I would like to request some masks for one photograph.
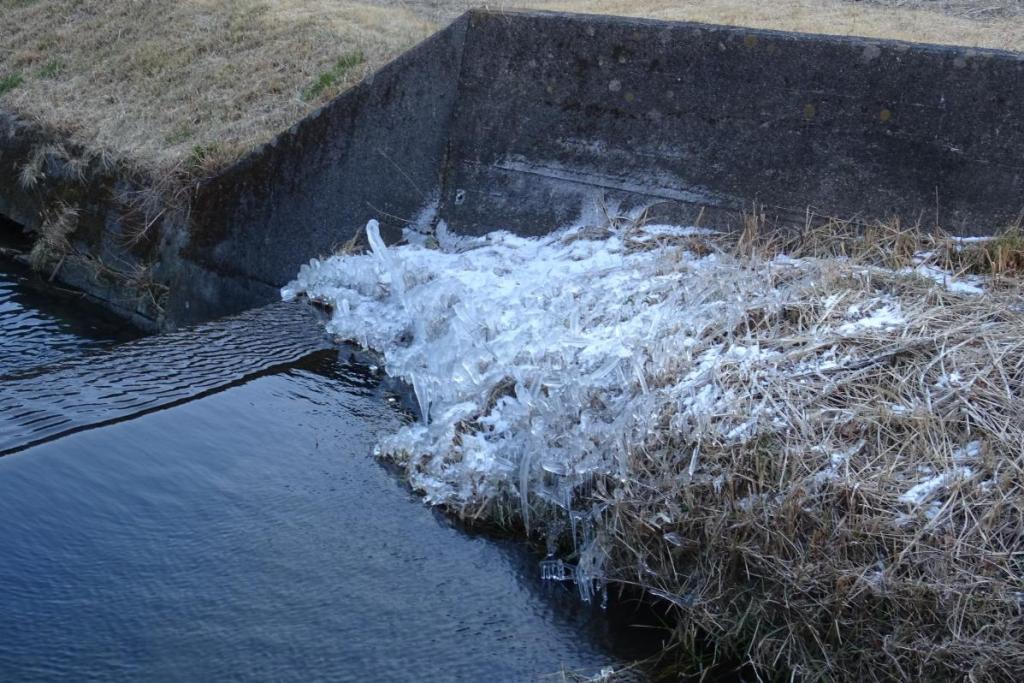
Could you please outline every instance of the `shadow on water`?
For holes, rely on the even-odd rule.
[[[141,336],[137,330],[117,318],[79,292],[57,287],[11,256],[15,253],[26,254],[30,245],[21,235],[16,225],[0,216],[0,350],[0,375],[54,362],[86,352],[100,350]]]

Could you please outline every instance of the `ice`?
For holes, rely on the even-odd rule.
[[[937,492],[959,479],[969,478],[973,473],[970,467],[958,467],[921,481],[902,494],[898,499],[902,502],[914,505],[919,505],[927,501]]]
[[[671,545],[679,547],[684,545],[684,540],[677,532],[671,532],[664,535],[664,540],[671,544]]]
[[[286,298],[307,297],[332,308],[328,332],[378,352],[384,372],[411,385],[419,407],[419,419],[380,441],[378,453],[405,466],[411,484],[428,502],[474,512],[496,504],[517,512],[528,531],[560,514],[573,546],[575,564],[543,564],[544,578],[576,581],[584,600],[599,594],[606,559],[604,541],[595,530],[603,509],[584,493],[599,479],[622,482],[629,477],[631,449],[661,430],[688,440],[687,480],[721,477],[719,472],[707,471],[701,443],[741,447],[788,422],[787,408],[753,387],[788,381],[791,385],[870,361],[849,338],[883,339],[897,334],[906,324],[901,302],[883,291],[823,291],[827,265],[800,259],[743,260],[712,250],[688,251],[689,240],[706,237],[706,231],[686,227],[572,228],[534,239],[497,231],[482,237],[456,236],[440,221],[435,236],[394,247],[385,246],[376,220],[366,226],[370,253],[312,260],[281,293]],[[749,321],[767,319],[795,306],[820,312],[807,326],[803,342],[759,336]],[[817,484],[841,478],[860,445],[845,443],[822,451]],[[968,470],[960,468],[916,484],[899,499],[919,503]],[[752,508],[758,497],[738,501],[741,508]]]
[[[975,440],[966,444],[961,448],[954,452],[953,459],[956,462],[961,462],[979,457],[982,451],[983,442],[979,440]]]
[[[863,317],[843,325],[838,328],[839,333],[843,335],[854,335],[864,331],[896,328],[906,324],[897,304],[884,304]],[[854,306],[848,311],[848,315],[853,316],[861,315],[860,306]]]
[[[554,581],[558,582],[573,581],[575,574],[575,567],[566,563],[560,559],[549,560],[545,560],[540,563],[541,573],[541,579],[544,581]]]
[[[979,277],[956,278],[950,273],[938,267],[922,263],[912,268],[906,268],[905,272],[914,274],[931,280],[942,286],[948,291],[956,293],[971,295],[981,295],[986,291],[982,285],[983,279]],[[919,256],[925,257],[931,255],[926,253]]]

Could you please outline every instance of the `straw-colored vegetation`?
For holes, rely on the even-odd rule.
[[[211,169],[272,136],[433,31],[437,25],[406,10],[354,2],[296,2],[285,0],[5,0],[0,3],[0,107],[66,130],[76,141],[110,150],[154,170],[183,165]]]
[[[680,20],[843,35],[854,35],[1024,51],[1024,5],[1018,0],[994,0],[990,3],[971,0],[775,0],[768,2],[753,0],[495,0],[484,4],[495,9],[519,9],[526,8],[587,13],[599,13],[669,20]],[[428,16],[452,16],[471,3],[464,0],[437,2],[430,0],[396,0],[401,6],[416,9]]]
[[[147,0],[0,0],[0,107],[63,129],[76,141],[128,158],[151,170],[183,169],[208,173],[274,135],[471,6],[510,10],[526,8],[604,13],[843,34],[853,34],[1024,50],[1024,14],[1017,0],[995,0],[980,4],[963,0],[878,0],[869,3],[844,0],[549,0],[336,0]]]
[[[749,662],[766,674],[810,681],[1013,681],[1024,665],[1024,411],[1024,316],[1020,304],[1024,242],[1016,228],[993,240],[974,242],[889,224],[854,225],[837,221],[787,234],[767,230],[755,211],[741,233],[731,236],[645,239],[637,223],[624,229],[631,249],[678,248],[678,261],[669,256],[664,268],[685,273],[686,306],[715,308],[716,314],[680,323],[690,336],[687,351],[658,356],[654,350],[675,347],[660,337],[650,345],[643,378],[620,391],[651,396],[642,404],[654,412],[635,417],[603,462],[624,464],[610,474],[574,475],[570,498],[530,494],[531,527],[538,538],[558,539],[568,561],[599,569],[586,573],[637,586],[662,598],[679,618],[677,646],[664,651],[659,665],[687,673],[722,662]],[[488,499],[471,498],[452,507],[469,520],[520,525],[524,488],[508,489]],[[455,431],[445,462],[459,461],[461,437],[485,429],[491,404]],[[899,314],[895,326],[843,322],[879,309],[880,300]],[[718,358],[705,376],[701,360],[724,341],[746,352]],[[949,287],[955,275],[984,277],[986,294]],[[705,390],[729,400],[705,412],[688,408]],[[396,457],[413,474],[438,469],[400,452]],[[714,268],[692,268],[692,255],[717,254]],[[755,424],[741,439],[725,434],[730,425]],[[567,504],[578,522],[565,523]],[[595,394],[594,405],[616,397]],[[688,386],[682,398],[673,387]]]
[[[1024,49],[1024,21],[1017,10],[1022,6],[1013,0],[1001,0],[983,4],[987,7],[1003,7],[1006,11],[998,15],[972,12],[966,3],[949,3],[922,1],[858,2],[847,0],[775,0],[771,2],[757,2],[749,0],[712,0],[705,2],[690,0],[534,0],[525,4],[584,12],[598,11],[613,14],[675,20],[685,20],[842,35],[861,35],[923,42],[946,43],[1005,49]]]
[[[709,321],[702,337],[712,341],[722,334],[765,352],[781,351],[789,360],[767,364],[722,363],[714,382],[737,395],[737,410],[753,413],[767,405],[787,416],[742,448],[712,437],[704,425],[685,435],[671,428],[672,410],[653,419],[666,427],[645,432],[630,448],[630,477],[592,489],[607,511],[602,526],[615,550],[614,572],[665,597],[684,615],[679,636],[691,646],[711,633],[723,656],[754,662],[767,671],[787,670],[806,680],[1017,680],[1024,662],[1024,567],[1019,549],[1024,537],[1024,319],[1020,310],[1022,241],[1017,229],[989,242],[969,243],[885,224],[863,229],[839,223],[784,239],[760,229],[756,216],[726,252],[736,257],[737,283],[779,252],[810,258],[810,270],[795,269],[786,286],[795,288],[786,307],[749,307],[737,328],[729,320]],[[869,328],[837,336],[829,320],[882,295],[897,301],[906,323],[899,334]],[[983,273],[996,282],[985,297],[950,293],[930,279],[907,278],[905,269],[921,266],[922,260],[960,274]],[[836,349],[837,364],[817,367],[806,361],[828,347]],[[669,385],[678,378],[672,372],[646,380],[653,386]],[[701,476],[692,476],[698,449]]]

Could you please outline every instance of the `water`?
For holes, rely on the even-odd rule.
[[[195,344],[195,337],[150,338],[86,360],[65,361],[0,379],[0,452],[6,442],[16,454],[0,459],[0,680],[535,681],[566,668],[590,674],[640,653],[630,646],[631,637],[597,610],[578,604],[570,587],[539,583],[538,565],[519,545],[469,535],[456,529],[412,495],[370,452],[379,435],[395,429],[405,417],[379,377],[337,351],[308,351],[291,341],[248,355],[225,334],[215,344]],[[47,419],[20,417],[26,405],[50,405],[59,425],[40,439],[22,437]],[[309,349],[325,346],[322,339],[308,339]]]
[[[332,346],[313,310],[304,306],[277,304],[182,331],[145,338],[118,346],[115,353],[84,355],[0,377],[0,456],[86,428],[123,420],[217,391]]]
[[[0,376],[104,348],[140,336],[135,329],[115,318],[77,292],[56,288],[26,266],[0,255],[0,365]],[[9,243],[9,235],[0,234],[0,248]]]

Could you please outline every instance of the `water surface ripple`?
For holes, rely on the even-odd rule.
[[[279,303],[185,330],[148,337],[117,346],[108,353],[80,355],[55,364],[0,375],[0,456],[79,430],[123,419],[214,391],[277,366],[285,365],[331,345],[315,313],[304,303]]]
[[[140,334],[130,326],[116,319],[81,294],[56,288],[24,266],[6,258],[0,257],[0,376],[38,366],[55,362],[87,352],[106,348],[116,343],[136,338]]]
[[[319,352],[289,368],[276,370],[218,393],[129,420],[67,436],[0,460],[0,681],[156,681],[253,680],[294,681],[533,681],[566,667],[590,674],[618,661],[604,616],[579,604],[565,587],[539,585],[536,562],[515,545],[473,537],[454,529],[425,506],[370,455],[380,433],[397,428],[403,416],[388,408],[375,374],[337,360],[337,352]],[[171,386],[177,381],[169,365],[164,371]],[[90,377],[90,365],[70,364]],[[79,402],[99,401],[102,389]]]

